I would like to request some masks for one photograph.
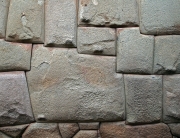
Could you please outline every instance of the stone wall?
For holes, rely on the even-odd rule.
[[[67,0],[0,0],[0,101],[0,138],[114,138],[180,138],[180,34],[180,0]]]

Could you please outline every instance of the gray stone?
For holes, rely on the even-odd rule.
[[[98,138],[97,131],[98,130],[81,130],[72,138]]]
[[[151,74],[152,72],[153,64],[153,60],[154,40],[154,36],[140,34],[139,29],[140,28],[129,28],[125,29],[121,28],[118,28],[117,31],[118,40],[117,41],[117,72],[126,73],[130,73],[147,74]]]
[[[0,138],[12,138],[8,136],[0,132]]]
[[[154,73],[157,74],[167,74],[176,73],[180,73],[180,48],[179,50],[180,44],[180,36],[176,35],[169,35],[167,36],[161,36],[155,37],[155,46],[154,63]]]
[[[138,25],[139,20],[138,19],[138,4],[137,0],[80,0],[79,3],[79,21],[78,21],[80,25],[89,24],[87,25],[106,26],[112,26],[116,25],[117,26],[121,25],[126,26],[134,26]]]
[[[26,42],[39,43],[43,43],[44,39],[44,0],[11,0],[10,3],[8,18],[6,34],[6,40],[11,41]]]
[[[169,128],[170,128],[171,132],[174,136],[180,137],[180,124],[178,123],[176,124],[168,124]]]
[[[125,75],[124,78],[125,83],[126,101],[126,120],[128,124],[144,124],[156,122],[160,122],[161,121],[162,111],[162,76],[146,75]]]
[[[140,29],[141,33],[146,34],[158,35],[167,34],[180,34],[180,1],[178,0],[140,0],[140,6],[139,10],[140,16]]]
[[[78,30],[78,34],[77,43],[78,53],[85,54],[92,54],[109,55],[114,55],[116,54],[115,49],[116,51],[116,40],[115,29],[108,28],[104,28],[88,27],[79,27]]]
[[[46,10],[45,19],[46,24],[45,25],[45,45],[48,46],[69,47],[76,47],[76,37],[77,21],[76,12],[77,14],[76,7],[76,1],[78,0],[46,0],[45,9]]]
[[[32,45],[30,44],[15,43],[7,42],[3,40],[0,40],[0,56],[1,54],[0,63],[0,71],[6,71],[23,70],[30,70],[30,65],[31,53]]]
[[[32,113],[31,107],[28,90],[26,80],[25,73],[23,72],[2,72],[4,73],[0,73],[0,106],[0,126],[6,126],[15,125],[26,124],[31,122],[35,120],[34,119]]]
[[[93,122],[91,123],[79,123],[79,126],[81,130],[98,130],[99,128],[99,122]]]
[[[76,49],[56,48],[51,48],[43,47],[43,45],[35,45],[33,51],[31,66],[31,71],[27,72],[27,77],[34,114],[37,121],[69,121],[80,121],[101,121],[124,120],[124,107],[125,109],[124,100],[124,86],[123,81],[122,74],[115,74],[115,57],[97,56],[78,54]]]

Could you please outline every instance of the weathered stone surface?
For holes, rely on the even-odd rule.
[[[12,137],[13,138],[19,138],[20,136],[23,132],[28,126],[30,124],[25,124],[25,125],[11,126],[4,127],[0,127],[0,131],[7,135]]]
[[[134,73],[147,74],[151,74],[152,72],[153,64],[153,60],[154,40],[154,36],[140,34],[139,29],[140,28],[129,28],[125,29],[121,28],[118,28],[117,31],[118,38],[117,43],[117,72],[126,73]]]
[[[0,14],[1,12],[0,17],[0,38],[4,38],[5,37],[5,33],[7,20],[9,5],[9,0],[1,0],[0,3]]]
[[[116,53],[116,42],[115,29],[108,28],[104,28],[88,27],[79,27],[78,30],[78,39],[77,37],[78,42],[77,43],[78,53],[85,54],[92,54],[109,55],[115,55]]]
[[[0,40],[0,56],[1,54],[0,63],[0,71],[4,71],[23,70],[30,70],[30,65],[31,53],[32,45],[28,44],[15,43],[7,42],[3,40]]]
[[[162,123],[149,125],[145,125],[133,126],[125,125],[124,122],[109,122],[107,123],[102,123],[100,127],[100,131],[102,138],[172,138],[170,131],[167,125],[166,125]]]
[[[0,73],[0,115],[0,126],[6,126],[13,125],[26,124],[31,122],[35,120],[34,119],[32,113],[31,107],[28,90],[26,80],[25,73],[23,72],[2,72],[4,73]]]
[[[159,122],[161,119],[162,113],[162,76],[146,75],[125,75],[124,78],[125,83],[126,101],[126,107],[127,117],[126,115],[127,120],[126,120],[128,124],[143,124],[155,122]]]
[[[60,132],[62,137],[65,138],[71,138],[79,131],[79,127],[77,123],[60,123],[59,126]]]
[[[163,111],[164,113],[163,112],[164,118],[164,122],[168,123],[179,122],[180,122],[180,105],[179,101],[180,97],[180,75],[167,75],[166,77],[166,74],[163,78],[163,83],[164,85],[163,90],[164,98],[163,102],[164,100],[164,104],[163,108],[164,107]]]
[[[82,25],[84,24],[102,26],[112,26],[117,25],[133,26],[138,24],[138,5],[137,0],[80,0],[79,3],[79,24]]]
[[[59,126],[55,123],[32,123],[34,124],[30,124],[30,125],[23,134],[22,137],[23,138],[63,138],[60,135],[58,127]]]
[[[76,31],[77,27],[76,7],[76,1],[78,0],[46,0],[45,9],[46,10],[45,19],[46,24],[45,25],[45,45],[48,46],[68,47],[76,47]],[[53,11],[52,9],[53,6]]]
[[[140,0],[140,9],[139,7],[140,15],[140,29],[141,33],[146,34],[160,35],[165,34],[180,34],[180,1],[178,0],[172,0],[174,1],[168,0]]]
[[[171,132],[174,136],[180,137],[180,124],[179,123],[175,124],[176,123],[172,124],[168,124],[169,128],[170,128]]]
[[[99,122],[93,122],[91,123],[79,123],[79,126],[81,130],[95,130],[99,129]]]
[[[163,74],[180,73],[180,48],[179,50],[180,44],[180,36],[176,35],[170,35],[166,36],[161,36],[155,37],[155,43],[154,66],[154,73],[157,74]]]
[[[38,43],[42,43],[44,40],[44,0],[11,0],[9,10],[6,35],[6,40],[11,41],[29,42]]]
[[[97,135],[97,130],[81,130],[72,138],[98,138]]]
[[[122,74],[115,74],[115,57],[99,56],[85,55],[77,53],[76,49],[56,48],[48,48],[41,45],[35,45],[33,51],[31,67],[31,71],[27,73],[27,77],[34,114],[37,121],[87,121],[124,120],[124,88]]]
[[[8,136],[0,132],[0,138],[12,138]]]

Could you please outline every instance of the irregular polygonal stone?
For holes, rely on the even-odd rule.
[[[154,36],[140,34],[139,29],[140,28],[128,28],[126,29],[118,28],[117,31],[118,38],[117,43],[117,72],[126,73],[135,73],[146,74],[150,74],[152,73],[153,61],[154,40]]]
[[[97,130],[81,130],[72,138],[98,138],[97,134]]]
[[[116,54],[115,50],[116,42],[115,29],[108,28],[104,28],[86,27],[79,27],[78,30],[78,36],[77,40],[78,40],[77,44],[78,52],[84,54],[93,54],[110,55],[114,55]]]
[[[0,132],[0,138],[12,138],[8,136]]]
[[[126,101],[126,109],[127,115],[126,113],[127,123],[130,124],[143,124],[155,122],[159,122],[161,119],[162,113],[162,78],[161,76],[147,75],[125,75],[124,78],[125,83]]]
[[[163,74],[180,73],[180,48],[179,50],[180,44],[180,36],[176,35],[170,35],[166,36],[161,36],[155,37],[155,46],[154,63],[154,73],[157,74]]]
[[[14,71],[21,70],[30,70],[30,65],[31,53],[32,45],[28,44],[16,43],[7,42],[3,40],[0,40],[0,56],[1,54],[0,63],[0,71],[11,71],[16,70]]]
[[[22,137],[23,138],[63,138],[60,135],[58,128],[58,125],[55,123],[32,123],[34,124],[30,124],[30,125],[23,134]]]
[[[170,128],[171,132],[174,136],[180,137],[180,124],[178,123],[176,124],[168,124],[169,128]]]
[[[99,122],[93,122],[91,123],[79,123],[79,126],[81,130],[95,130],[99,129]]]
[[[116,26],[122,25],[129,26],[133,26],[137,25],[139,21],[138,18],[138,5],[137,0],[80,0],[79,3],[79,24],[82,25],[84,24],[102,26],[111,26],[118,25]]]
[[[162,123],[149,125],[145,125],[133,126],[125,125],[124,122],[108,122],[106,123],[102,123],[100,127],[100,131],[102,138],[172,138],[170,131],[167,125],[166,125]]]
[[[6,126],[13,125],[26,124],[31,122],[35,120],[34,119],[32,113],[31,107],[28,90],[26,80],[25,73],[23,72],[2,72],[4,73],[0,73],[0,115],[0,126]]]
[[[31,71],[27,72],[27,77],[34,114],[37,121],[87,121],[124,120],[124,88],[122,74],[115,74],[115,57],[99,56],[85,55],[77,53],[76,49],[71,49],[59,48],[61,49],[44,47],[41,45],[35,45],[33,51],[31,67]]]
[[[68,47],[76,47],[76,32],[77,26],[76,19],[77,21],[76,12],[77,14],[76,7],[76,1],[78,0],[46,0],[45,9],[46,10],[45,19],[46,24],[45,25],[45,45],[48,46]],[[53,11],[52,9],[53,7]]]
[[[178,0],[172,0],[174,1],[168,0],[140,0],[140,9],[139,7],[140,15],[140,29],[141,33],[146,34],[160,35],[165,34],[180,34],[180,1]]]
[[[27,42],[39,43],[43,43],[44,39],[44,0],[11,0],[9,10],[7,26],[6,35],[6,40],[10,41]]]
[[[77,123],[60,123],[59,126],[60,132],[62,137],[65,138],[71,138],[79,131],[79,127]]]

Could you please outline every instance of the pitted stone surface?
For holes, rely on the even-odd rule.
[[[117,26],[121,25],[126,26],[134,26],[138,24],[138,4],[137,0],[80,0],[79,3],[79,24],[81,25],[86,24],[90,25],[103,26],[112,26],[117,25]]]
[[[154,73],[157,74],[165,74],[180,73],[180,48],[179,50],[180,44],[180,36],[176,35],[170,35],[166,36],[159,36],[155,37],[155,46],[154,63]]]
[[[8,136],[0,132],[0,138],[12,138]]]
[[[98,138],[97,131],[98,130],[81,130],[72,138]]]
[[[169,128],[170,128],[171,132],[174,136],[180,137],[180,124],[179,123],[175,123],[173,124],[168,124]]]
[[[151,74],[152,72],[153,64],[153,60],[154,40],[154,36],[140,34],[139,29],[140,28],[127,28],[129,29],[118,28],[117,31],[117,37],[118,35],[117,44],[117,72],[123,73],[127,73],[146,74]]]
[[[45,19],[46,24],[45,25],[45,45],[48,46],[68,47],[76,47],[76,34],[77,24],[76,17],[76,1],[78,0],[46,0],[45,9],[46,10]],[[52,9],[53,7],[53,11]]]
[[[26,124],[31,122],[35,120],[34,119],[32,113],[31,107],[28,90],[26,80],[25,73],[23,72],[2,72],[4,73],[0,73],[0,115],[0,126],[8,126],[13,125]]]
[[[155,122],[159,122],[161,119],[162,113],[162,78],[161,76],[147,75],[125,75],[124,78],[125,83],[126,101],[126,111],[127,113],[126,120],[128,124],[145,124]]]
[[[98,130],[99,128],[99,122],[93,122],[91,123],[79,123],[79,126],[81,130]]]
[[[168,0],[140,0],[140,5],[139,9],[140,13],[140,29],[141,33],[146,34],[158,35],[167,34],[180,34],[180,1],[178,0],[172,0],[174,1]]]
[[[48,48],[41,45],[35,45],[33,51],[31,67],[32,65],[31,72],[27,72],[27,77],[34,114],[37,121],[87,121],[124,120],[124,87],[122,75],[115,73],[115,57],[100,56],[84,55],[77,53],[76,49],[54,48]]]
[[[78,53],[85,54],[92,54],[109,55],[115,55],[116,53],[116,42],[115,29],[108,28],[104,28],[88,27],[79,27],[78,30],[78,39],[77,37],[78,42],[77,43]]]
[[[26,42],[39,43],[43,43],[44,39],[44,0],[11,0],[9,10],[6,35],[6,40],[11,41]]]
[[[0,56],[1,54],[0,63],[0,71],[9,71],[26,70],[30,70],[30,65],[31,53],[32,45],[30,44],[15,43],[7,42],[3,40],[0,40]]]

